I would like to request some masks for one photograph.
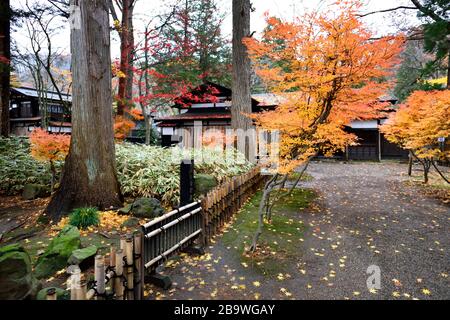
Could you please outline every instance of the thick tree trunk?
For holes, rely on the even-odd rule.
[[[126,76],[119,79],[118,105],[117,112],[118,115],[124,115],[124,113],[132,99],[133,75],[133,59],[134,41],[133,18],[134,5],[131,4],[132,0],[123,0],[122,17],[122,21],[120,33],[121,51],[120,71]]]
[[[90,206],[102,209],[121,206],[123,201],[116,173],[111,90],[111,66],[109,21],[107,0],[93,0],[87,1],[71,0],[71,4],[81,9],[81,29],[73,29],[71,35],[72,64],[73,80],[72,135],[70,151],[65,163],[60,187],[53,197],[46,211],[48,217],[54,221],[59,220],[63,214],[70,212],[74,208]]]
[[[9,107],[10,85],[10,61],[11,57],[10,48],[10,20],[11,16],[10,5],[10,0],[2,0],[0,3],[0,136],[7,137],[9,136],[10,129],[9,116]]]
[[[243,43],[243,38],[250,36],[250,17],[251,5],[250,0],[233,0],[233,73],[232,96],[232,106],[231,110],[232,116],[232,125],[233,129],[238,129],[247,130],[253,127],[252,120],[245,115],[252,113],[251,90],[250,86],[251,78],[251,65],[246,46]],[[246,139],[244,150],[239,150],[246,153],[247,159],[249,156],[249,145],[255,139]],[[239,143],[237,145],[243,145]],[[243,149],[243,147],[238,148]]]

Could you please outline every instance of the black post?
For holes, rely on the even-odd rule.
[[[194,159],[190,160],[183,160],[180,166],[180,207],[184,206],[193,202],[194,188]]]

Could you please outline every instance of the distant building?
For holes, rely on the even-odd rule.
[[[382,118],[380,119],[362,121],[354,121],[347,127],[347,131],[354,134],[359,138],[358,145],[354,146],[349,146],[346,151],[345,155],[338,155],[347,160],[371,160],[380,161],[386,159],[400,159],[408,157],[408,151],[405,150],[396,145],[389,142],[384,136],[378,128],[387,121],[387,118]],[[387,113],[396,112],[398,100],[395,96],[385,96],[380,98],[380,102],[386,102],[392,104]]]
[[[163,146],[169,146],[175,141],[182,140],[182,145],[186,148],[194,147],[194,122],[201,121],[203,130],[214,129],[222,132],[231,127],[231,112],[232,104],[231,100],[232,94],[231,89],[212,83],[206,83],[196,88],[172,108],[179,110],[179,115],[160,117],[155,120],[161,132]],[[376,119],[367,121],[354,121],[346,129],[359,137],[358,146],[349,146],[345,152],[336,155],[337,158],[351,160],[374,160],[407,158],[408,152],[387,141],[379,130],[379,126],[385,123],[386,119]],[[252,111],[256,113],[265,110],[274,110],[280,103],[280,97],[274,94],[269,93],[252,95]],[[392,106],[389,112],[395,112],[398,99],[390,96],[379,98],[383,102],[389,102]],[[206,94],[212,87],[214,90],[213,99],[198,99]]]
[[[30,88],[21,87],[17,88],[11,88],[10,103],[10,122],[11,134],[21,136],[28,136],[34,129],[42,126],[43,116],[41,113],[39,93],[36,89]],[[49,132],[58,133],[71,133],[71,117],[70,112],[65,111],[58,94],[52,91],[48,91],[43,93],[47,106],[47,114],[46,118],[48,122],[47,125]],[[71,106],[72,96],[65,94],[61,94],[64,102]]]
[[[172,137],[176,136],[181,138],[184,147],[189,148],[194,146],[194,122],[202,122],[203,131],[209,130],[213,129],[224,133],[227,128],[231,128],[231,106],[232,93],[231,89],[212,83],[208,82],[196,88],[184,98],[182,97],[178,103],[172,107],[180,112],[178,115],[162,117],[154,119],[161,131],[162,146],[167,146],[171,145]],[[273,109],[279,104],[275,95],[271,94],[260,94],[252,96],[252,112],[260,112],[264,110]],[[207,97],[204,99],[198,99],[198,97]]]

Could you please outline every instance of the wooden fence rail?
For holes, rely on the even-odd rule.
[[[94,281],[88,282],[85,276],[81,271],[78,266],[72,266],[72,274],[69,279],[69,283],[71,300],[141,300],[143,296],[144,280],[142,251],[143,247],[143,233],[137,232],[133,235],[128,235],[120,240],[120,249],[117,250],[115,246],[110,247],[109,263],[107,265],[105,256],[99,255],[95,256]],[[54,289],[47,290],[47,300],[56,300],[56,293]]]
[[[144,266],[147,272],[152,273],[161,264],[171,256],[190,245],[199,237],[202,232],[202,219],[200,202],[197,201],[170,212],[142,226],[142,232],[144,235],[144,248],[143,252]]]
[[[221,185],[208,193],[202,201],[203,229],[202,240],[204,245],[208,245],[212,237],[238,212],[243,205],[261,186],[266,178],[261,174],[261,170],[258,166],[253,169],[242,175],[225,180]]]

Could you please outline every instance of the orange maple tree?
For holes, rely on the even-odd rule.
[[[389,118],[386,124],[380,128],[390,142],[397,144],[410,152],[424,166],[424,182],[428,183],[429,179],[428,175],[432,165],[446,182],[450,182],[443,174],[435,162],[437,160],[448,160],[450,157],[450,150],[448,147],[448,143],[450,136],[450,90],[442,91],[415,91],[400,108],[398,111]],[[440,143],[439,139],[446,139]]]
[[[70,136],[61,134],[51,134],[44,130],[39,128],[34,130],[30,136],[31,148],[31,154],[36,160],[45,162],[49,161],[52,176],[51,181],[51,192],[53,192],[55,181],[56,173],[55,162],[59,161],[63,161],[67,155],[69,151],[70,143]]]
[[[136,126],[136,121],[140,121],[144,119],[141,111],[135,108],[130,110],[126,109],[124,111],[125,114],[122,116],[117,114],[115,118],[114,128],[115,138],[117,141],[121,141],[125,140],[130,133]]]
[[[251,249],[256,250],[256,241],[262,229],[264,208],[268,209],[271,190],[280,185],[284,185],[288,174],[321,152],[330,155],[358,141],[355,136],[344,131],[345,126],[354,120],[360,120],[377,117],[386,105],[378,102],[378,98],[384,94],[391,83],[385,81],[395,70],[405,39],[401,36],[376,38],[371,30],[358,18],[357,13],[361,6],[360,1],[338,1],[326,11],[311,11],[291,22],[286,22],[274,17],[267,16],[267,27],[261,40],[250,38],[245,40],[250,55],[258,75],[271,90],[282,97],[282,103],[274,110],[253,116],[259,126],[268,130],[277,130],[280,134],[278,171],[267,184],[260,208],[260,228]]]

